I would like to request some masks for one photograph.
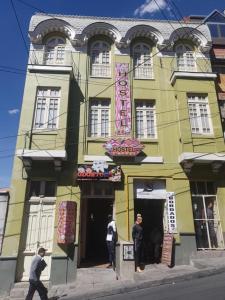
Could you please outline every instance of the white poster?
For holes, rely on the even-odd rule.
[[[167,205],[168,223],[168,229],[169,233],[177,233],[176,215],[175,197],[175,196],[174,192],[168,192],[167,195]]]

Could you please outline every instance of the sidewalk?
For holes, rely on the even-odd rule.
[[[193,259],[191,265],[186,265],[176,266],[173,268],[168,268],[167,266],[160,264],[148,265],[142,273],[134,273],[134,280],[123,280],[117,279],[115,272],[111,269],[93,268],[88,268],[78,269],[78,276],[76,282],[70,285],[53,286],[49,293],[50,298],[53,296],[65,300],[68,298],[83,300],[90,299],[117,294],[130,292],[135,290],[163,284],[174,284],[180,281],[203,277],[225,272],[225,257],[217,257],[215,258],[209,258]]]

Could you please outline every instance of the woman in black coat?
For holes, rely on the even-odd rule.
[[[142,219],[141,214],[137,214],[137,216],[135,224],[133,225],[132,236],[134,244],[134,248],[135,264],[135,271],[140,272],[142,272],[141,268],[140,268],[142,252],[143,244],[143,229],[141,223],[142,225]]]

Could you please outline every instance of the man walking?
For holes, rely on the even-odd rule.
[[[32,261],[30,270],[29,283],[30,283],[28,293],[26,297],[26,300],[32,300],[35,292],[37,290],[39,294],[41,300],[47,300],[48,298],[47,293],[47,289],[40,280],[41,273],[45,268],[47,265],[43,258],[45,255],[46,249],[42,248],[41,247],[38,251],[38,255],[35,256]]]

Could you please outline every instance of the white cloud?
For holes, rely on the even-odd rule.
[[[152,14],[156,13],[154,12],[159,12],[161,10],[165,10],[163,9],[170,10],[166,2],[166,0],[146,0],[146,2],[140,6],[135,10],[134,15],[137,15],[142,16],[147,13]]]
[[[11,115],[18,114],[19,113],[19,109],[10,109],[12,110],[8,110],[8,113]]]

